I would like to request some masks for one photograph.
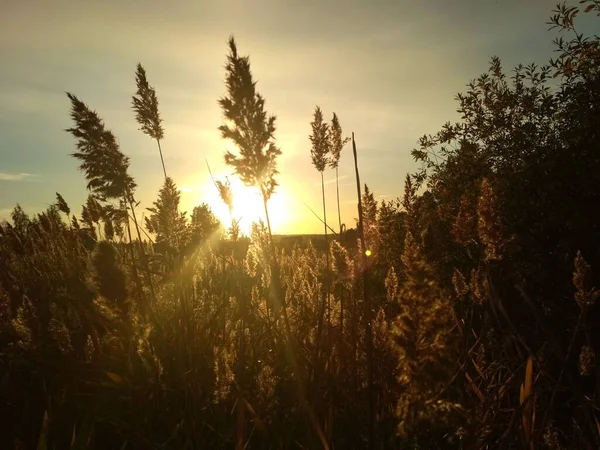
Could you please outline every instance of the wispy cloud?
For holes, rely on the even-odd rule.
[[[32,80],[21,79],[18,84],[14,82],[11,85],[0,88],[0,105],[3,112],[1,116],[3,119],[15,114],[33,114],[37,113],[44,114],[52,114],[56,109],[56,105],[62,104],[64,95],[58,88],[50,88]]]
[[[330,179],[325,181],[325,185],[327,185],[332,184],[336,182],[336,178],[332,178]],[[348,175],[343,175],[339,177],[339,181],[341,181],[348,178],[350,176]],[[346,185],[349,183],[345,183],[341,185]]]
[[[336,180],[336,178],[332,178],[330,179],[326,179],[324,183],[327,186],[333,184],[335,184]],[[339,177],[339,181],[349,178],[349,175],[343,175]],[[340,183],[340,186],[348,186],[353,184],[351,182],[347,182],[345,183]],[[321,184],[322,183],[318,182],[313,184],[316,187],[321,187]]]
[[[21,172],[0,172],[0,181],[36,181],[41,177],[38,175],[29,173]]]

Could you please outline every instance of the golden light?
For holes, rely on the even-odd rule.
[[[367,249],[365,252],[365,253],[367,257],[371,256],[372,253],[371,250]]]
[[[229,176],[233,198],[233,218],[239,222],[240,229],[243,234],[250,235],[252,224],[261,220],[266,223],[263,201],[260,192],[257,188],[247,187],[236,176]],[[285,201],[287,197],[284,188],[278,186],[277,190],[268,203],[268,207],[272,230],[274,234],[281,233],[289,221],[288,210],[289,201]],[[206,202],[225,228],[231,225],[231,216],[228,208],[223,202],[211,179],[200,191],[196,203]],[[225,176],[215,176],[217,180],[225,181]]]

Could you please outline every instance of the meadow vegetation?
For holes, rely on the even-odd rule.
[[[220,223],[204,203],[187,215],[180,209],[180,194],[163,158],[163,127],[157,95],[141,65],[136,69],[132,106],[138,125],[160,152],[164,183],[143,222],[137,215],[136,184],[125,151],[97,113],[73,93],[69,95],[74,153],[88,184],[89,199],[77,212],[57,193],[56,203],[37,215],[27,215],[18,205],[0,230],[0,447],[19,449],[365,448],[448,449],[587,449],[600,448],[600,304],[600,222],[596,213],[600,205],[600,38],[577,32],[576,15],[600,15],[599,0],[583,0],[577,6],[559,5],[548,23],[557,31],[556,58],[541,66],[531,64],[506,72],[498,58],[456,98],[461,119],[421,138],[413,153],[420,170],[406,176],[404,192],[395,201],[378,201],[370,189],[359,181],[360,145],[352,139],[357,179],[357,225],[346,231],[339,214],[333,221],[323,217],[324,241],[286,247],[272,236],[268,203],[278,184],[276,129],[276,117],[268,113],[250,69],[250,58],[240,55],[232,37],[225,67],[225,92],[219,103],[223,113],[222,137],[237,149],[224,155],[235,176],[261,192],[265,221],[254,224],[249,237],[242,234],[232,211],[230,223]],[[338,115],[326,116],[319,107],[306,121],[312,147],[309,155],[320,176],[352,155]],[[223,201],[232,210],[232,192],[228,180],[214,180]]]

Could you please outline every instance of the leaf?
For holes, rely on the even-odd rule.
[[[117,384],[121,384],[125,382],[124,381],[123,378],[115,373],[111,372],[106,372],[107,377],[112,381]]]
[[[252,416],[252,421],[257,428],[262,432],[266,432],[266,427],[264,423],[260,418],[250,403],[244,398],[243,399],[245,406],[245,408],[249,411]]]
[[[72,439],[71,443],[70,450],[84,450],[90,448],[91,437],[93,434],[94,429],[94,425],[93,421],[89,415],[84,418],[79,427],[77,427],[77,424],[74,425]]]
[[[48,416],[47,409],[44,413],[42,424],[39,437],[38,439],[37,450],[47,450],[48,448],[47,442],[48,434]]]
[[[585,13],[587,13],[593,9],[594,9],[595,5],[593,4],[591,4],[587,6],[584,10]]]
[[[527,443],[533,448],[533,443],[531,438],[533,433],[534,420],[535,414],[535,398],[532,392],[533,378],[533,358],[531,355],[527,361],[525,377],[524,383],[520,386],[520,401],[522,408],[522,422],[524,434]]]

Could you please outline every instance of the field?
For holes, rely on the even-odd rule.
[[[69,92],[73,153],[88,184],[89,197],[82,207],[68,204],[58,192],[55,203],[37,214],[26,214],[19,205],[0,228],[0,449],[186,449],[199,448],[350,449],[354,448],[459,449],[600,449],[600,305],[600,227],[596,212],[600,204],[600,37],[578,35],[572,23],[577,12],[600,15],[599,2],[583,0],[578,7],[559,6],[550,22],[564,32],[556,43],[557,57],[546,66],[528,65],[506,72],[498,58],[455,99],[462,119],[422,138],[412,154],[421,169],[405,177],[405,188],[393,201],[377,201],[366,180],[360,180],[361,148],[342,131],[343,111],[327,122],[318,106],[310,120],[311,159],[321,178],[325,211],[323,172],[337,173],[340,156],[355,160],[356,223],[343,228],[340,217],[321,217],[323,235],[284,235],[272,233],[269,202],[278,185],[276,127],[250,71],[250,59],[238,53],[236,40],[229,40],[221,135],[237,149],[224,155],[233,176],[260,192],[263,210],[248,236],[240,230],[232,201],[236,193],[227,180],[213,179],[231,219],[221,223],[206,204],[200,204],[188,215],[181,212],[179,190],[163,160],[163,126],[157,95],[141,65],[137,67],[132,107],[137,121],[161,159],[163,184],[153,205],[138,205],[127,153],[95,110]]]

